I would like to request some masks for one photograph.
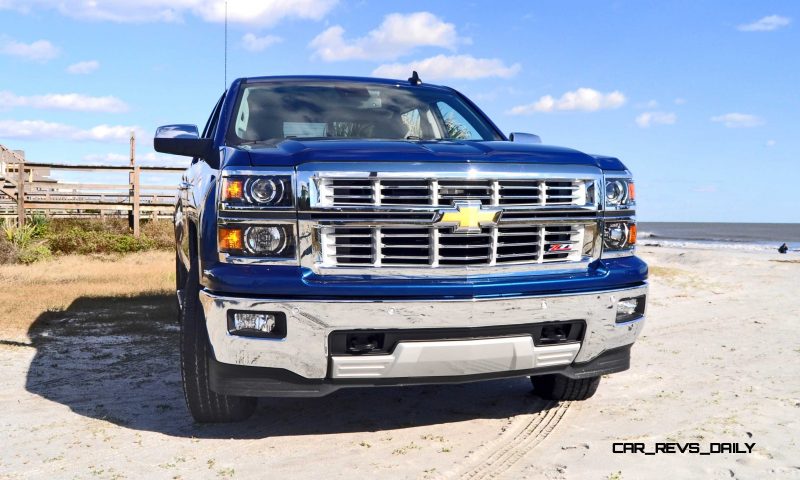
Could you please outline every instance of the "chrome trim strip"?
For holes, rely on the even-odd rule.
[[[636,247],[632,247],[622,250],[604,250],[601,254],[602,259],[616,258],[620,258],[625,257],[634,256],[636,251]]]
[[[587,363],[605,351],[633,343],[643,329],[645,317],[623,324],[616,324],[617,299],[645,295],[648,289],[646,284],[638,287],[574,294],[539,295],[511,298],[490,298],[438,300],[296,300],[229,297],[200,291],[200,300],[204,310],[210,342],[216,359],[222,363],[287,369],[306,378],[326,378],[329,366],[328,337],[332,331],[357,329],[452,328],[527,324],[539,322],[585,320],[586,326],[585,335],[574,361]],[[258,338],[230,335],[227,329],[227,312],[232,309],[250,311],[279,311],[287,314],[288,334],[284,341],[276,342]]]
[[[432,213],[446,207],[442,205],[409,205],[405,206],[399,205],[361,205],[356,204],[347,206],[323,206],[316,209],[300,209],[297,213],[304,214],[341,214],[366,213],[373,214]],[[533,214],[540,213],[554,214],[558,213],[571,214],[578,213],[593,214],[597,214],[599,210],[596,206],[580,206],[566,207],[563,205],[548,205],[542,206],[520,205],[497,205],[496,207],[501,208],[506,211],[517,213],[522,213],[529,212]]]
[[[438,254],[434,265],[422,265],[415,267],[389,267],[385,266],[378,268],[370,266],[314,266],[313,271],[319,275],[356,276],[390,277],[401,279],[416,279],[428,277],[453,277],[468,278],[491,275],[501,275],[520,272],[529,272],[533,274],[544,273],[548,274],[571,273],[586,271],[593,258],[584,256],[580,261],[541,263],[528,262],[515,264],[510,262],[502,264],[486,265],[453,266],[449,265],[442,266],[438,262]]]

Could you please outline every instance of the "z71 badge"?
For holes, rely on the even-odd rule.
[[[570,244],[549,244],[546,248],[547,253],[548,252],[571,252],[572,250],[572,245]]]

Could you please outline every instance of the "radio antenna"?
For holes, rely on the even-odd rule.
[[[228,32],[228,1],[226,0],[225,3],[224,26],[224,80],[223,91],[227,90],[227,68]]]

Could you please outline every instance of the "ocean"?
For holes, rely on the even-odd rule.
[[[638,245],[654,244],[668,246],[707,248],[727,248],[747,250],[776,250],[782,243],[786,243],[792,252],[800,252],[800,224],[742,223],[671,222],[638,222]]]

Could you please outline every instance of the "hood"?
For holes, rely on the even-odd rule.
[[[584,165],[607,169],[607,157],[596,157],[571,149],[535,144],[527,144],[504,141],[479,142],[475,141],[432,141],[338,140],[285,140],[274,145],[259,145],[247,149],[252,166],[295,166],[309,162],[339,162],[343,161],[386,162],[467,162],[530,163]]]

